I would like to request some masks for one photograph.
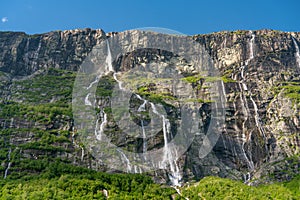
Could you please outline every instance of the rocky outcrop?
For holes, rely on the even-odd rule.
[[[133,81],[126,78],[130,69],[148,66],[154,70],[160,71],[174,65],[195,94],[193,98],[188,98],[189,102],[197,102],[200,120],[199,130],[201,134],[197,135],[184,155],[176,162],[165,162],[169,165],[166,171],[162,170],[156,173],[164,181],[174,182],[174,176],[180,182],[211,175],[243,180],[253,184],[275,180],[287,180],[299,172],[300,123],[299,114],[300,105],[299,88],[300,66],[299,59],[300,33],[291,33],[269,30],[222,32],[204,35],[197,35],[190,38],[202,45],[220,72],[220,77],[206,77],[197,73],[196,66],[173,52],[159,49],[144,49],[117,56],[113,63],[113,69],[124,84],[130,87]],[[100,170],[110,170],[110,166],[105,166],[99,157],[90,152],[90,147],[80,141],[77,130],[74,124],[70,105],[76,72],[95,45],[102,44],[106,37],[103,31],[86,29],[85,30],[59,31],[30,36],[23,33],[4,32],[0,33],[1,49],[0,57],[1,101],[0,115],[1,127],[1,171],[4,176],[19,176],[29,173],[39,173],[51,162],[59,161]],[[148,150],[166,148],[165,140],[172,140],[177,134],[176,120],[180,114],[175,94],[166,80],[155,78],[139,80],[137,76],[135,84],[143,81],[135,91],[141,98],[135,97],[131,99],[130,110],[136,124],[141,127],[151,122],[147,113],[140,114],[137,112],[143,103],[148,113],[153,107],[149,102],[162,104],[170,124],[170,131],[167,137],[162,126],[156,135],[146,139],[123,135],[110,110],[112,90],[119,80],[114,77],[112,71],[99,81],[97,90],[98,110],[98,127],[104,126],[103,134],[107,135],[113,143],[125,150],[142,153],[146,142]],[[212,115],[213,105],[209,91],[212,83],[219,81],[218,86],[225,99],[225,124],[212,151],[203,158],[201,151]],[[138,38],[143,42],[148,41],[141,32],[130,32],[108,34],[109,37],[122,38],[121,43],[129,49],[132,38]],[[120,154],[128,172],[142,172],[131,164]],[[183,86],[178,89],[181,95],[191,96]]]
[[[264,171],[264,179],[266,174],[271,175],[275,175],[278,179],[278,168],[281,168],[281,161],[284,163],[287,158],[293,160],[291,169],[288,173],[284,173],[285,176],[289,176],[294,173],[299,173],[299,123],[299,74],[300,70],[297,55],[297,47],[299,39],[299,33],[287,33],[269,30],[253,31],[224,32],[213,34],[196,36],[193,38],[203,44],[213,57],[223,74],[233,79],[233,83],[225,83],[225,88],[227,100],[226,127],[226,131],[223,133],[214,149],[214,155],[226,165],[226,168],[235,169],[253,174],[254,178],[258,179],[262,177],[261,171]],[[244,178],[250,178],[248,173]],[[225,168],[221,166],[220,172]]]

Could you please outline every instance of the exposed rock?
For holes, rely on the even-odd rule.
[[[300,70],[296,54],[296,45],[300,45],[300,33],[289,33],[270,30],[261,30],[257,31],[247,31],[225,32],[193,36],[193,39],[203,45],[220,71],[224,85],[223,91],[226,98],[226,126],[213,149],[206,157],[202,158],[200,150],[203,143],[203,135],[196,135],[189,149],[177,163],[185,180],[213,175],[235,179],[242,179],[246,182],[255,184],[275,180],[287,180],[299,172],[300,131],[299,96]],[[109,166],[105,166],[89,152],[78,138],[76,127],[74,127],[72,114],[68,105],[71,101],[73,83],[80,66],[95,45],[100,44],[107,37],[119,37],[123,44],[130,49],[129,41],[138,35],[142,43],[148,40],[136,31],[106,34],[101,30],[84,29],[83,30],[58,31],[37,35],[28,35],[24,33],[0,32],[0,96],[1,162],[0,172],[4,175],[10,165],[8,175],[12,175],[41,172],[47,163],[57,160],[98,170],[111,170]],[[133,68],[150,66],[153,70],[164,70],[173,65],[181,72],[182,77],[192,77],[189,83],[195,92],[200,106],[198,111],[201,115],[200,128],[203,133],[207,132],[212,110],[209,100],[209,81],[197,75],[196,66],[170,51],[158,49],[143,49],[118,56],[113,62],[114,69],[122,75]],[[158,80],[141,84],[137,91],[153,99],[161,99],[171,124],[171,138],[176,135],[176,121],[179,115],[178,106],[172,98],[176,97],[169,83]],[[109,136],[116,145],[131,151],[142,152],[144,141],[139,138],[124,136],[111,115],[107,112],[108,121],[104,133]],[[111,99],[111,91],[116,83],[110,74],[99,83],[98,110],[108,109]],[[134,111],[136,124],[149,123],[147,116],[135,114],[143,102],[137,98],[132,98],[130,109]],[[147,139],[148,150],[157,149],[164,147],[163,130],[155,136]],[[157,181],[169,181],[164,171],[157,171]],[[190,95],[183,85],[178,84],[180,94],[191,99]],[[30,160],[43,161],[40,167],[34,167],[28,164]],[[103,110],[98,115],[99,125],[104,119]],[[151,106],[148,102],[144,109],[149,110]],[[11,151],[12,159],[8,159],[8,151]],[[133,83],[124,81],[129,86]]]

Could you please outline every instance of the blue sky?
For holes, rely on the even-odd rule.
[[[287,31],[300,31],[300,1],[296,0],[254,0],[250,1],[236,0],[207,0],[203,1],[179,0],[166,1],[162,0],[127,0],[80,0],[50,0],[46,1],[40,0],[8,0],[0,2],[0,31],[23,31],[30,34],[48,32],[52,30],[64,30],[89,27],[95,29],[102,28],[105,32],[120,31],[144,27],[159,27],[171,29],[190,35],[201,33],[207,33],[225,30],[249,29],[253,30],[266,28],[271,29]]]

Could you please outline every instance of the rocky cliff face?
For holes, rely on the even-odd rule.
[[[163,181],[176,183],[210,175],[214,175],[256,183],[277,180],[287,180],[299,172],[300,96],[300,57],[299,53],[300,33],[288,33],[269,30],[250,31],[222,32],[204,35],[196,35],[191,38],[203,46],[215,65],[221,73],[219,78],[213,77],[208,78],[198,74],[195,66],[173,52],[159,49],[144,49],[120,55],[114,60],[110,70],[99,81],[96,93],[97,107],[97,131],[108,136],[114,144],[120,147],[121,151],[141,152],[159,149],[169,150],[164,141],[169,141],[176,136],[178,127],[176,123],[180,114],[176,99],[181,95],[188,97],[188,102],[193,102],[199,111],[199,129],[201,133],[197,135],[185,153],[176,161],[166,160],[167,169],[155,172]],[[11,176],[22,176],[32,173],[39,173],[52,163],[63,162],[99,170],[111,170],[110,166],[103,164],[101,157],[91,151],[93,145],[87,145],[81,138],[73,119],[71,103],[73,85],[79,68],[96,45],[103,44],[107,36],[100,30],[59,31],[38,35],[27,35],[23,33],[5,32],[0,33],[0,77],[1,81],[0,118],[1,125],[0,150],[1,165],[0,170],[4,178]],[[130,88],[134,81],[139,85],[130,101],[131,119],[140,127],[144,129],[151,121],[148,114],[155,109],[151,102],[163,105],[167,119],[164,124],[170,124],[167,131],[162,125],[155,136],[141,138],[124,135],[117,120],[113,117],[110,106],[112,102],[112,90],[119,81]],[[203,158],[201,150],[212,118],[213,104],[209,91],[211,84],[218,81],[224,101],[226,122],[212,151]],[[179,85],[177,90],[179,94],[175,94],[166,78],[149,76],[149,79],[130,78],[128,72],[135,68],[143,70],[146,65],[155,72],[161,71],[173,66],[180,71],[182,78],[191,90],[185,90],[187,86]],[[108,34],[110,38],[119,38],[124,46],[129,49],[132,38],[138,38],[142,43],[147,41],[142,32],[131,32]],[[126,160],[126,155],[120,152],[121,161],[128,172],[139,173],[144,170]],[[143,108],[145,113],[137,112]],[[173,152],[167,156],[172,159]],[[112,75],[118,71],[117,77]]]

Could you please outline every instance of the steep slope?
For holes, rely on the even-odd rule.
[[[300,161],[299,156],[299,132],[299,107],[300,99],[299,95],[300,59],[299,54],[300,34],[266,30],[248,31],[224,32],[193,36],[193,40],[203,45],[221,73],[219,79],[201,77],[193,72],[193,63],[189,63],[174,53],[157,49],[144,49],[125,54],[112,61],[112,70],[99,80],[97,91],[98,120],[96,128],[111,139],[113,143],[125,151],[140,152],[147,150],[163,149],[167,153],[169,148],[165,143],[177,135],[175,122],[178,118],[178,108],[175,101],[176,97],[167,83],[159,79],[147,80],[140,80],[136,76],[136,82],[147,82],[135,91],[139,96],[133,97],[130,107],[136,124],[143,128],[150,122],[146,113],[139,115],[138,110],[144,104],[146,111],[155,108],[144,100],[163,105],[167,118],[166,124],[170,123],[170,130],[165,132],[161,125],[156,136],[143,139],[132,136],[125,137],[111,113],[112,88],[119,82],[113,75],[113,71],[120,72],[118,76],[123,83],[129,85],[133,82],[125,77],[132,68],[154,63],[153,68],[159,63],[158,71],[171,65],[178,67],[182,72],[186,82],[197,93],[194,100],[198,103],[201,122],[200,128],[203,134],[195,137],[187,152],[178,161],[166,160],[167,170],[156,171],[158,181],[177,183],[184,180],[197,179],[210,175],[214,175],[256,183],[275,180],[288,180],[299,172]],[[0,109],[1,133],[0,143],[1,171],[3,177],[17,177],[32,173],[39,173],[45,170],[50,163],[58,161],[99,170],[110,171],[112,166],[108,166],[102,163],[101,156],[96,155],[80,136],[74,124],[71,102],[73,85],[78,71],[84,60],[96,45],[103,44],[106,37],[104,31],[86,29],[70,31],[57,31],[39,35],[27,35],[23,33],[4,32],[0,33],[0,52],[1,105]],[[225,98],[226,125],[212,151],[203,158],[200,150],[212,116],[212,102],[208,93],[212,83],[219,80],[220,91]],[[143,32],[130,32],[109,34],[109,38],[117,38],[124,46],[138,37],[141,42],[145,42]],[[120,152],[121,161],[128,172],[138,173],[143,171],[131,162]],[[185,88],[180,88],[178,93],[185,94]]]

